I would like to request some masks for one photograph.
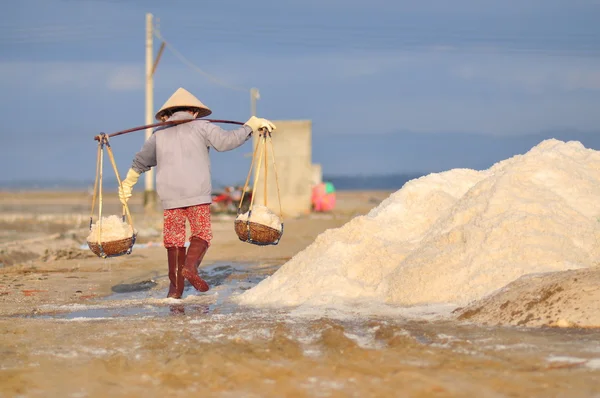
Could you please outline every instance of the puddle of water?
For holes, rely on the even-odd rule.
[[[120,284],[113,286],[111,290],[115,293],[129,293],[149,290],[155,287],[158,284],[152,280],[147,280],[130,284]]]
[[[171,306],[161,306],[147,305],[145,306],[119,307],[115,308],[94,308],[57,314],[50,314],[35,316],[35,318],[44,319],[91,319],[120,318],[129,318],[134,317],[139,318],[158,317],[173,314],[182,313],[176,308],[171,309]]]
[[[26,316],[41,319],[76,319],[164,317],[174,315],[205,315],[210,313],[221,314],[230,314],[240,311],[239,307],[230,301],[231,297],[251,288],[268,276],[275,272],[278,266],[269,266],[258,269],[256,264],[239,264],[218,263],[202,268],[199,273],[211,286],[211,291],[204,293],[200,293],[187,283],[181,300],[165,298],[165,289],[156,289],[158,283],[153,280],[149,280],[126,284],[115,285],[112,289],[114,293],[106,297],[99,299],[96,303],[87,305],[76,305],[50,306],[41,307],[43,313]]]

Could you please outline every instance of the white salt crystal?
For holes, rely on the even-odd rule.
[[[458,169],[432,174],[410,181],[366,215],[354,218],[340,228],[325,231],[310,245],[287,262],[273,275],[238,297],[241,304],[281,306],[316,305],[364,300],[406,306],[442,303],[462,305],[490,294],[524,275],[594,266],[600,256],[600,199],[600,152],[584,148],[580,142],[564,142],[552,139],[542,142],[527,153],[502,161],[483,171]]]
[[[98,229],[101,224],[101,233],[100,238],[101,242],[107,242],[125,239],[133,236],[133,234],[131,225],[123,221],[121,216],[112,215],[107,217],[102,217],[102,223],[97,222],[93,224],[90,233],[87,238],[87,242],[98,242]]]
[[[272,212],[268,207],[261,205],[255,205],[251,210],[251,215],[250,212],[243,213],[237,216],[235,220],[247,221],[250,214],[250,221],[259,224],[267,226],[281,232],[281,227],[282,222],[279,216]]]

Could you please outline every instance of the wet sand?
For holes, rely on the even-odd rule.
[[[335,397],[358,396],[439,397],[552,396],[587,397],[600,395],[600,333],[597,329],[478,326],[460,321],[412,317],[410,311],[387,314],[346,311],[317,312],[304,309],[266,310],[236,307],[229,299],[256,284],[313,241],[321,231],[339,226],[377,205],[390,192],[341,192],[338,197],[339,206],[333,214],[311,215],[285,221],[285,234],[279,246],[259,247],[240,242],[233,231],[233,218],[213,217],[214,241],[203,263],[203,272],[213,287],[207,294],[197,294],[188,287],[181,301],[164,299],[168,285],[165,249],[160,246],[161,215],[143,216],[140,197],[133,196],[132,208],[141,246],[130,255],[106,260],[79,248],[87,235],[89,197],[87,193],[49,193],[1,193],[0,278],[0,397],[188,396],[192,394],[221,397],[312,396]],[[119,213],[118,202],[106,203],[106,215]]]

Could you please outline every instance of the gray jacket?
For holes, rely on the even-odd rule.
[[[210,147],[220,152],[234,149],[240,146],[251,137],[252,131],[250,127],[246,126],[233,130],[227,131],[212,123],[201,119],[177,125],[157,128],[134,158],[132,168],[139,173],[145,172],[156,165],[156,188],[164,209],[178,208],[201,204],[211,203],[211,195],[212,191],[209,152]],[[176,112],[167,120],[193,119],[192,115],[186,112]]]

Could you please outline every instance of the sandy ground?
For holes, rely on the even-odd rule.
[[[127,256],[104,260],[79,247],[88,232],[89,193],[39,193],[0,193],[0,334],[0,397],[41,396],[102,397],[106,396],[151,397],[202,395],[223,397],[304,396],[348,397],[379,396],[441,397],[552,396],[587,397],[600,395],[600,331],[578,327],[598,324],[598,270],[594,269],[524,278],[486,299],[454,312],[455,320],[436,322],[371,317],[346,321],[319,315],[301,321],[284,313],[245,312],[228,314],[225,308],[211,313],[216,296],[189,296],[179,304],[165,305],[160,299],[131,299],[127,305],[142,312],[131,314],[106,315],[98,318],[53,318],[59,311],[93,308],[107,296],[140,283],[150,283],[159,298],[165,296],[168,285],[165,249],[160,246],[161,215],[143,216],[140,196],[133,196],[132,209],[140,243],[150,245]],[[213,217],[214,239],[202,267],[218,264],[250,264],[253,275],[268,274],[311,243],[323,230],[339,227],[358,214],[363,214],[386,198],[391,192],[342,192],[338,194],[338,208],[332,214],[314,214],[285,221],[285,235],[278,246],[260,247],[240,242],[233,230],[233,218]],[[142,315],[155,303],[173,315],[147,317]],[[119,205],[110,199],[105,205],[106,214],[117,214]],[[244,273],[229,277],[243,279]]]
[[[138,232],[137,243],[150,244],[147,248],[135,250],[131,255],[105,259],[98,258],[91,251],[79,250],[89,231],[89,196],[85,193],[44,192],[36,193],[6,193],[0,193],[1,208],[0,263],[4,264],[0,270],[0,315],[10,315],[36,311],[36,306],[42,303],[67,304],[110,294],[113,286],[120,283],[130,283],[151,279],[163,284],[167,283],[166,251],[162,246],[162,214],[144,215],[141,197],[135,195],[131,202],[134,224]],[[284,218],[285,234],[278,245],[261,247],[241,242],[233,230],[233,216],[213,215],[213,242],[203,261],[203,266],[225,260],[233,262],[282,264],[313,241],[317,235],[327,229],[339,227],[356,215],[363,214],[389,196],[390,192],[361,192],[349,194],[341,193],[341,204],[334,213],[313,214],[288,220]],[[106,198],[103,208],[104,214],[119,214],[120,209],[116,198]],[[98,217],[94,214],[94,223]]]
[[[485,325],[505,325],[535,327],[591,327],[600,328],[600,267],[595,267],[588,269],[572,270],[563,272],[524,276],[506,286],[498,292],[456,311],[459,320],[470,321]]]

